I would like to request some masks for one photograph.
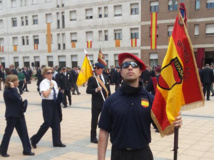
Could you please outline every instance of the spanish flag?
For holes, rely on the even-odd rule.
[[[90,63],[90,60],[88,58],[87,53],[86,55],[83,62],[81,69],[78,76],[76,84],[79,86],[83,85],[93,74],[92,67]]]
[[[170,134],[174,132],[173,122],[178,115],[180,110],[187,110],[192,109],[198,107],[204,106],[204,98],[200,81],[197,68],[196,63],[194,56],[194,52],[192,46],[187,30],[186,25],[179,11],[177,16],[172,34],[169,44],[167,52],[163,62],[161,71],[157,87],[155,98],[153,103],[151,115],[159,130],[162,136]]]
[[[104,65],[105,66],[107,66],[107,62],[105,61],[105,57],[102,52],[100,48],[98,56],[98,62]]]
[[[87,48],[92,48],[92,41],[87,41]]]
[[[157,12],[152,12],[151,15],[151,32],[150,30],[151,35],[151,39],[149,40],[151,40],[150,44],[151,42],[151,49],[157,49]]]
[[[38,50],[38,44],[34,44],[34,50]]]
[[[131,47],[136,47],[137,45],[137,39],[131,39]]]
[[[76,43],[75,42],[71,42],[71,46],[72,48],[76,48]]]

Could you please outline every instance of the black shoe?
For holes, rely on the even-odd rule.
[[[6,153],[7,154],[1,154],[3,158],[4,157],[8,157],[10,156]]]
[[[210,101],[209,97],[208,99],[207,97],[207,101]]]
[[[96,143],[97,145],[98,141],[97,138],[93,138],[95,139],[91,139],[91,143]]]
[[[29,90],[26,90],[26,92],[29,92]]]
[[[210,95],[213,96],[214,96],[214,94]]]
[[[67,108],[67,105],[66,105],[62,108]]]
[[[37,148],[37,145],[33,142],[32,137],[30,138],[31,144],[31,145],[33,148]]]
[[[23,155],[34,156],[35,154],[36,153],[30,152],[23,152]]]
[[[159,130],[157,129],[155,129],[155,132],[159,133]]]
[[[66,145],[64,144],[57,144],[59,145],[54,145],[54,147],[66,147]]]
[[[79,95],[82,93],[77,93]]]
[[[72,95],[77,95],[74,93],[72,93]]]

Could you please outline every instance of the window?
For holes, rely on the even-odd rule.
[[[16,0],[11,0],[11,8],[16,8]]]
[[[169,0],[168,5],[168,10],[170,11],[177,10],[178,6],[178,1],[176,0]]]
[[[99,41],[103,41],[103,37],[102,30],[98,32],[99,34]]]
[[[214,35],[214,24],[206,24],[206,35]]]
[[[32,16],[33,21],[33,25],[39,24],[38,23],[38,15],[33,15],[35,16]]]
[[[50,14],[46,14],[46,23],[51,23],[52,21],[52,15]]]
[[[214,8],[214,0],[207,0],[207,8]]]
[[[172,33],[173,29],[173,26],[168,26],[168,37],[170,37]]]
[[[58,58],[59,62],[59,67],[62,68],[60,67],[65,67],[66,65],[66,57],[64,56],[59,56]]]
[[[0,23],[0,28],[3,28],[3,20],[1,18]]]
[[[197,24],[195,25],[194,26],[194,34],[195,36],[199,36],[199,25]]]
[[[29,38],[30,37],[26,36],[26,45],[29,45]]]
[[[66,38],[64,33],[63,32],[62,37],[63,49],[64,51],[66,48],[66,44],[65,41],[66,43]]]
[[[26,16],[25,19],[25,23],[27,27],[28,24],[28,17]]]
[[[104,17],[108,17],[108,7],[104,7]]]
[[[57,0],[57,8],[59,8],[60,4],[60,0]]]
[[[21,17],[21,26],[24,26],[24,17]]]
[[[65,5],[65,0],[62,0],[62,7],[66,6]]]
[[[27,4],[27,0],[21,0],[20,2],[20,6],[26,6]]]
[[[72,21],[76,21],[77,20],[77,16],[76,11],[70,11],[70,20]]]
[[[114,30],[115,40],[122,40],[122,29],[118,29],[120,30]]]
[[[119,6],[114,6],[114,15],[117,16],[122,16],[122,6],[121,5]]]
[[[16,46],[18,45],[18,37],[13,37],[13,45]]]
[[[153,1],[155,2],[150,2],[150,12],[158,12],[159,10],[159,2],[157,1]]]
[[[72,55],[71,57],[72,67],[77,67],[78,66],[77,59],[77,55]]]
[[[25,37],[22,37],[22,45],[25,45]]]
[[[58,48],[59,51],[61,48],[61,38],[60,34],[57,34],[57,38]]]
[[[137,3],[135,4],[131,4],[131,15],[134,15],[139,14],[139,4]]]
[[[32,4],[37,4],[38,2],[38,0],[32,0]]]
[[[45,2],[51,2],[53,0],[45,0]]]
[[[131,30],[131,39],[138,39],[139,37],[139,35],[138,28],[131,28],[130,32]]]
[[[33,35],[33,40],[34,44],[39,44],[39,37],[40,36],[36,35],[34,37]]]
[[[93,32],[91,30],[90,32],[86,32],[86,41],[93,41]]]
[[[150,53],[150,65],[151,67],[159,65],[158,64],[158,54],[156,53]]]
[[[90,61],[91,64],[93,64],[93,55],[88,55],[88,57]]]
[[[53,67],[53,56],[47,56],[48,64],[48,66]]]
[[[91,9],[86,9],[86,19],[93,19],[93,10]]]
[[[98,17],[101,18],[102,18],[102,8],[100,8],[102,7],[98,8]]]
[[[62,28],[65,28],[65,17],[64,12],[60,13],[62,14]]]
[[[71,33],[71,42],[77,42],[77,32],[73,32],[75,33]]]
[[[0,0],[0,9],[1,11],[3,7],[2,3],[2,0]]]
[[[17,27],[17,18],[12,18],[12,27]]]
[[[115,66],[119,66],[118,59],[118,55],[116,53],[114,56],[115,64]]]
[[[0,38],[0,46],[4,46],[4,38]]]
[[[200,0],[196,0],[195,5],[195,9],[198,10],[200,9]]]
[[[108,41],[108,30],[106,30],[104,31],[105,37],[105,41]]]
[[[58,11],[57,16],[57,27],[59,30],[60,26],[60,16]]]

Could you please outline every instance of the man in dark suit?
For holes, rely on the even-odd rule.
[[[115,92],[119,90],[122,78],[120,74],[120,67],[117,67],[116,71],[114,72],[113,77],[115,85]]]
[[[143,87],[146,88],[150,80],[150,76],[151,78],[150,74],[149,67],[150,66],[146,65],[146,70],[142,72],[141,76],[140,77],[143,83]]]
[[[95,66],[95,71],[96,77],[94,76],[90,77],[88,81],[88,86],[86,91],[88,94],[92,94],[92,111],[91,130],[91,142],[94,143],[98,143],[96,130],[98,121],[98,118],[101,112],[103,104],[106,98],[111,95],[109,80],[108,76],[102,74],[105,67],[104,65],[100,63],[96,63]],[[102,98],[102,94],[103,93],[104,98],[103,96]],[[101,94],[101,90],[102,92]]]
[[[9,67],[11,71],[14,75],[18,75],[18,73],[15,69],[14,65],[12,63]]]
[[[25,88],[27,93],[28,91],[29,93],[27,86],[28,82],[30,81],[30,77],[29,72],[28,72],[26,67],[24,67],[23,73],[25,76],[26,82],[24,83],[23,90],[23,92]]]
[[[203,85],[203,90],[205,96],[206,93],[207,97],[207,100],[210,100],[210,91],[211,85],[213,82],[213,70],[209,68],[209,64],[206,64],[206,66],[201,72],[201,81]]]
[[[76,83],[77,82],[78,74],[79,74],[77,70],[77,67],[73,67],[72,71],[71,69],[71,73],[74,83],[73,82],[74,86],[72,90],[72,94],[75,95],[75,90],[79,96],[80,93],[78,89],[78,87]]]
[[[69,105],[70,107],[72,103],[71,98],[71,90],[74,85],[73,84],[73,79],[70,73],[67,72],[67,68],[66,67],[62,67],[62,69],[61,67],[62,73],[60,73],[59,84],[59,90],[62,90],[64,93],[64,98],[63,100],[64,108],[67,108],[67,97],[65,96],[68,96]]]

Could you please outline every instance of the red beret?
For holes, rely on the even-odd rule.
[[[158,65],[155,69],[156,72],[161,72],[161,66]]]
[[[118,55],[118,59],[119,65],[120,67],[122,63],[123,63],[124,59],[128,58],[132,58],[132,59],[136,60],[141,67],[140,67],[143,72],[146,68],[146,67],[143,61],[139,58],[133,54],[129,53],[121,53]]]

